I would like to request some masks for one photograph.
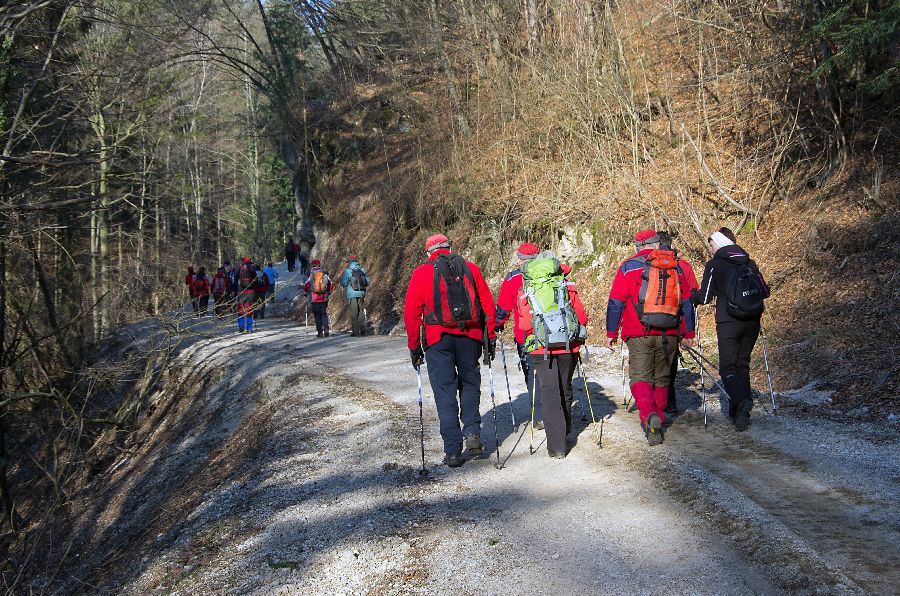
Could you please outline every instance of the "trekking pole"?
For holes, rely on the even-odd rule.
[[[700,355],[698,359],[698,353],[690,347],[684,346],[701,369],[701,371],[704,370],[704,361],[707,360]],[[727,391],[717,377],[713,375],[707,370],[706,373],[729,401],[731,401],[731,398]]]
[[[530,436],[529,454],[532,455],[534,452],[534,414],[535,410],[536,390],[536,368],[533,368],[532,398],[531,413]]]
[[[700,370],[701,388],[701,396],[703,404],[704,420],[704,428],[707,428],[708,413],[705,386],[704,371],[702,366]],[[700,333],[700,320],[698,315],[697,322],[697,333],[699,353],[702,359],[703,350],[702,339]]]
[[[766,367],[767,378],[772,402],[772,410],[773,416],[777,415],[777,407],[770,373],[764,336],[762,326],[760,326],[760,338],[763,351],[765,367]]]
[[[505,350],[502,333],[499,337],[504,372],[508,393],[509,403],[509,407],[512,425],[514,429],[517,427],[515,420],[511,397],[511,392],[508,373],[505,355]]]
[[[489,342],[488,338],[487,327],[484,328],[485,351],[483,363],[488,367],[490,392],[492,405],[492,415],[495,433],[495,446],[497,462],[493,466],[500,471],[503,467],[500,461],[499,442],[499,430],[497,422],[497,417],[495,397],[494,381],[492,369],[492,360],[489,347]]]
[[[419,475],[425,477],[428,473],[425,464],[424,424],[423,405],[423,393],[420,366],[416,367],[418,383],[418,400],[420,424],[420,441],[422,466],[418,473]]]
[[[593,410],[592,405],[592,401],[590,395],[588,386],[588,382],[584,373],[583,367],[582,360],[579,353],[577,360],[577,364],[579,372],[583,385],[584,392],[587,399],[588,404],[590,411],[592,423],[597,423]]]

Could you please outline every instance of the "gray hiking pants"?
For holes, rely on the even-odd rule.
[[[351,327],[351,332],[353,336],[363,336],[366,332],[366,326],[364,310],[364,297],[358,298],[349,298],[350,307]]]

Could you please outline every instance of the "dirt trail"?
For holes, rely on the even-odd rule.
[[[597,445],[598,425],[578,424],[577,443],[564,461],[548,459],[544,446],[531,456],[524,424],[512,429],[502,366],[496,362],[497,413],[505,470],[495,470],[492,455],[452,471],[440,465],[441,449],[432,396],[425,377],[428,478],[416,475],[419,458],[417,389],[403,338],[383,337],[317,339],[309,330],[282,320],[266,319],[252,336],[210,327],[182,353],[181,382],[196,389],[171,400],[151,440],[111,475],[102,499],[82,513],[82,527],[91,527],[81,544],[98,552],[71,573],[84,585],[117,592],[396,593],[776,593],[780,592],[893,593],[900,582],[900,529],[894,507],[900,495],[900,450],[896,441],[876,446],[869,439],[870,427],[759,413],[750,432],[736,435],[717,412],[705,431],[700,414],[688,412],[668,431],[663,447],[649,449],[640,433],[636,415],[622,409],[618,355],[595,354],[589,369],[592,406],[603,422],[602,448]],[[519,371],[510,370],[516,418],[524,422],[531,406]],[[487,446],[495,445],[488,377],[484,374],[482,415]],[[697,398],[688,387],[680,397],[683,407],[696,407]]]

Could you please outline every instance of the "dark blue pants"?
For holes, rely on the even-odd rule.
[[[426,358],[429,379],[434,396],[440,424],[440,429],[446,455],[461,455],[464,435],[476,434],[480,435],[481,427],[480,404],[480,388],[481,384],[480,359],[482,352],[482,344],[475,340],[457,335],[445,334],[441,340],[427,349]]]
[[[314,317],[316,329],[318,334],[322,334],[325,331],[329,331],[329,323],[327,313],[327,302],[312,302],[311,307]]]
[[[526,352],[523,344],[516,343],[517,350],[520,361],[520,367],[525,377],[528,393],[528,402],[532,402],[534,377],[534,367],[532,355]],[[540,387],[538,387],[538,392],[534,396],[534,420],[537,422],[543,420],[540,391]]]

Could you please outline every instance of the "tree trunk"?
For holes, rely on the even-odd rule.
[[[444,45],[439,14],[436,0],[429,0],[429,12],[433,41],[436,50],[440,59],[446,80],[452,112],[459,132],[464,136],[468,136],[470,132],[468,124],[462,108],[454,78],[454,74]]]

